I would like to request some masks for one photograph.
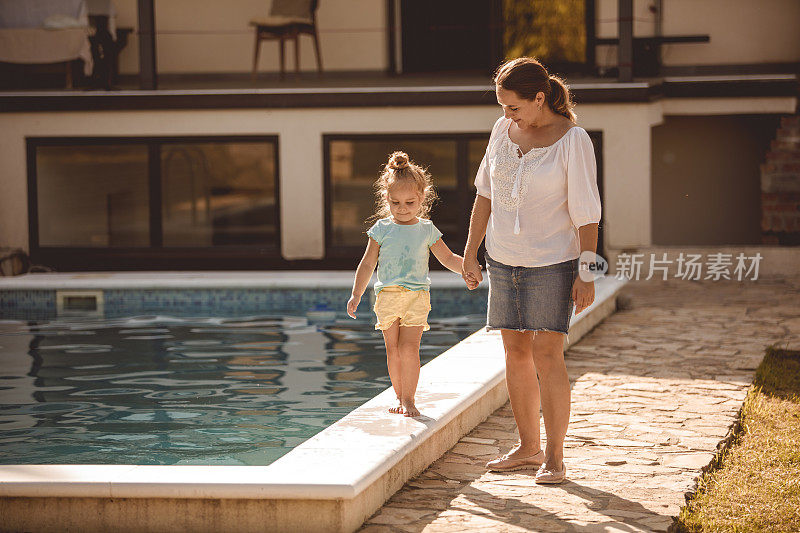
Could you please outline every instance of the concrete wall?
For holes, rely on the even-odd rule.
[[[662,47],[662,60],[664,65],[673,66],[681,65],[740,64],[800,61],[800,3],[796,0],[763,0],[756,2],[744,0],[663,0],[662,35],[710,35],[710,43],[682,44],[667,44]],[[597,0],[597,37],[617,37],[617,0]],[[634,36],[641,37],[655,35],[655,15],[648,9],[653,0],[634,0]],[[597,50],[597,61],[600,66],[616,65],[616,46],[600,46]]]
[[[187,0],[155,1],[157,41],[157,66],[160,73],[222,72],[249,72],[252,67],[254,43],[254,30],[249,25],[249,19],[268,16],[270,0],[231,0],[226,2]],[[385,70],[387,66],[387,50],[385,2],[381,0],[322,0],[316,15],[324,70]],[[138,38],[134,32],[120,57],[120,73],[138,73]],[[137,0],[115,0],[118,13],[117,26],[137,28]],[[277,40],[262,43],[259,70],[266,72],[279,70],[279,56]],[[312,39],[308,36],[300,36],[301,70],[316,70]],[[287,67],[294,69],[294,49],[292,44],[286,46]]]

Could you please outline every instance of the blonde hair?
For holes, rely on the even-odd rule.
[[[563,79],[549,74],[547,70],[537,59],[530,57],[520,57],[508,61],[502,64],[495,73],[494,80],[495,84],[504,89],[516,92],[521,99],[534,100],[539,91],[544,93],[548,105],[552,111],[569,119],[574,123],[578,120],[573,110],[574,104],[571,98],[568,86]]]
[[[369,220],[373,221],[391,216],[387,197],[390,188],[396,185],[408,185],[413,186],[422,198],[419,216],[423,218],[428,218],[433,205],[438,198],[430,175],[427,170],[413,162],[405,152],[395,151],[390,156],[380,176],[374,184],[376,200],[376,211]]]

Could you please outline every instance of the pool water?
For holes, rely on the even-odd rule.
[[[390,386],[382,336],[367,319],[352,320],[343,316],[322,324],[303,317],[268,315],[240,317],[191,318],[163,315],[149,315],[108,319],[70,318],[39,321],[0,321],[0,464],[150,464],[267,465]],[[420,353],[422,365],[480,328],[485,322],[485,314],[428,320],[432,329],[424,334]]]

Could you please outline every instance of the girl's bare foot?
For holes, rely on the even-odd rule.
[[[398,398],[398,405],[394,407],[391,407],[387,410],[391,413],[396,414],[403,414],[404,412],[402,404]]]
[[[415,417],[420,415],[419,410],[415,406],[414,401],[407,401],[402,403],[403,412],[406,417]]]

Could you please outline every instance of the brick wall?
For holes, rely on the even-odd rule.
[[[800,114],[782,118],[780,127],[768,153],[766,162],[761,165],[761,180],[762,232],[764,244],[800,244]]]

